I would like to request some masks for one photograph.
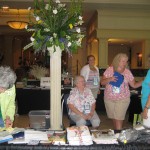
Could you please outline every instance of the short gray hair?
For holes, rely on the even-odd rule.
[[[11,88],[14,84],[16,80],[16,77],[17,79],[15,72],[9,67],[7,66],[3,67],[5,66],[1,66],[0,69],[0,87],[7,89]]]
[[[79,78],[83,78],[85,80],[84,76],[80,75],[77,75],[74,80],[74,84],[75,86],[78,82]]]

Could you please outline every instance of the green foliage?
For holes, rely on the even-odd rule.
[[[31,24],[31,26],[27,26],[27,31],[29,31],[33,32],[33,33],[30,39],[31,39],[31,43],[24,47],[24,51],[25,50],[32,46],[35,50],[35,52],[44,51],[49,48],[53,46],[58,46],[63,50],[74,52],[81,46],[81,41],[84,36],[81,32],[79,26],[83,23],[82,19],[81,14],[82,7],[81,6],[82,0],[70,0],[71,2],[70,7],[68,8],[58,0],[54,1],[50,0],[48,0],[48,3],[45,3],[44,0],[34,0],[34,6],[33,17],[34,15],[36,21]]]

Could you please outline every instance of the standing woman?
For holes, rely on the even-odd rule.
[[[142,97],[141,101],[143,112],[143,118],[146,120],[143,120],[143,124],[144,122],[149,124],[147,125],[150,126],[150,121],[149,123],[150,117],[150,69],[149,69],[145,78],[142,84],[142,92],[141,90]],[[149,66],[150,68],[150,54],[148,57]]]
[[[16,80],[16,76],[13,70],[9,67],[5,67],[1,66],[0,69],[0,127],[4,127],[9,128],[7,127],[12,127],[14,118],[15,110],[15,98],[16,94],[15,89],[15,85],[14,85]]]
[[[95,57],[93,55],[89,55],[87,58],[87,62],[88,64],[84,66],[81,70],[80,75],[84,76],[86,83],[86,87],[90,88],[95,99],[97,98],[97,94],[99,94],[100,81],[99,70],[95,65]]]
[[[131,72],[127,67],[128,58],[126,54],[122,53],[118,53],[113,60],[112,65],[106,69],[101,80],[101,84],[104,85],[105,85],[104,98],[105,105],[108,118],[112,119],[115,131],[116,130],[121,130],[123,125],[123,121],[125,118],[126,112],[130,102],[130,94],[129,85],[134,88],[137,88],[141,86],[142,82],[143,81],[137,82],[135,82],[135,80]],[[115,76],[114,74],[115,72]]]

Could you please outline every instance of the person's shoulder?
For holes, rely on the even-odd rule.
[[[87,64],[83,66],[82,69],[86,69],[89,68],[89,64]]]
[[[12,86],[12,87],[6,90],[7,91],[5,92],[10,94],[11,93],[15,93],[15,88],[16,90],[15,85]]]
[[[127,68],[126,67],[124,72],[128,74],[128,73],[132,74],[131,70]]]
[[[104,73],[109,72],[113,72],[113,67],[111,66],[109,66],[105,71]]]
[[[92,91],[91,90],[91,89],[87,87],[86,86],[84,90],[88,92]]]
[[[77,92],[77,88],[75,87],[71,89],[70,93],[72,93]]]
[[[150,68],[147,73],[150,74]]]

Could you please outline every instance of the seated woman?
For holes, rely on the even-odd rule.
[[[96,112],[95,111],[95,103],[96,101],[90,89],[85,87],[86,86],[84,77],[82,76],[76,76],[74,82],[75,86],[76,87],[72,89],[69,96],[67,100],[67,102],[69,109],[69,114],[71,119],[75,122],[77,126],[86,125],[86,120],[90,120],[91,123],[93,128],[95,128],[99,127],[100,123],[100,120]]]
[[[15,86],[14,84],[16,80],[16,76],[13,70],[10,69],[10,67],[5,67],[1,66],[0,69],[0,127],[5,127],[3,126],[7,127],[5,128],[12,127],[14,118],[15,110]]]

